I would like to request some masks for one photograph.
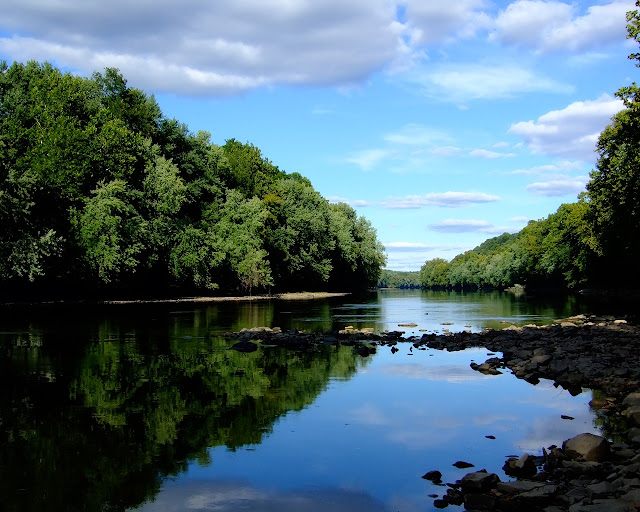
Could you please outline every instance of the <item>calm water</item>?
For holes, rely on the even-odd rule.
[[[352,297],[323,301],[99,306],[46,306],[0,310],[0,491],[5,510],[67,510],[366,511],[433,511],[431,494],[443,494],[446,489],[419,478],[428,470],[439,469],[446,483],[468,473],[451,465],[461,459],[500,474],[506,456],[533,453],[581,432],[598,432],[598,419],[588,407],[591,391],[574,397],[548,382],[533,386],[506,374],[486,377],[468,368],[471,361],[483,362],[489,355],[484,349],[453,353],[412,349],[406,343],[395,355],[385,346],[373,357],[361,358],[349,347],[328,347],[304,353],[265,348],[249,355],[231,351],[219,332],[263,325],[314,331],[348,326],[407,331],[407,335],[429,331],[456,330],[545,322],[585,311],[586,306],[573,299],[551,303],[496,293],[472,293],[382,291],[356,300]],[[419,324],[414,330],[397,327],[410,321]],[[562,414],[576,418],[571,421],[561,419]]]

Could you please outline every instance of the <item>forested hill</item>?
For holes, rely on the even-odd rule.
[[[356,289],[375,285],[387,258],[371,224],[346,204],[329,204],[302,175],[285,173],[264,157],[257,147],[230,139],[222,147],[211,142],[209,132],[193,133],[178,120],[165,118],[154,98],[126,85],[126,80],[113,68],[86,78],[64,73],[49,64],[33,62],[8,64],[0,63],[0,285],[3,292],[64,289],[75,290],[181,291],[214,290],[225,293],[277,290]]]

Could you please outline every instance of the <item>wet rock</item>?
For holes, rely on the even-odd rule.
[[[485,470],[481,470],[476,472],[466,474],[462,479],[457,482],[460,486],[463,493],[478,491],[480,492],[487,491],[495,487],[500,482],[500,478],[494,473],[489,473]]]
[[[461,469],[470,468],[474,467],[474,465],[470,463],[463,461],[458,461],[453,464],[454,467]]]
[[[442,473],[441,472],[436,470],[431,470],[433,471],[429,471],[422,476],[423,479],[429,480],[435,482],[441,482],[442,477]]]
[[[610,457],[610,453],[609,444],[607,440],[600,436],[588,433],[584,433],[563,442],[563,450],[565,455],[571,459],[581,459],[586,461],[599,462],[606,460]]]
[[[508,495],[513,495],[522,493],[530,491],[534,489],[539,488],[545,485],[543,482],[536,482],[528,480],[520,480],[522,481],[506,482],[501,482],[497,484],[497,489],[501,492]]]
[[[495,505],[496,501],[496,497],[489,494],[485,494],[472,493],[464,495],[464,505],[466,510],[470,512],[473,511],[489,511],[494,510]]]
[[[512,458],[506,461],[506,462],[502,469],[509,476],[520,478],[529,478],[533,476],[537,473],[537,468],[533,457],[528,454],[525,454],[518,459]]]

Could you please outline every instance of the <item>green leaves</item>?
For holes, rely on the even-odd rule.
[[[116,69],[110,68],[87,79],[62,72],[49,64],[33,62],[8,66],[0,61],[0,223],[0,281],[32,281],[43,278],[53,285],[69,281],[120,287],[153,286],[161,289],[171,286],[230,291],[264,289],[271,286],[319,288],[345,282],[367,286],[376,282],[385,254],[370,224],[346,205],[332,207],[313,188],[309,181],[296,173],[288,175],[264,157],[257,147],[230,139],[222,147],[211,143],[209,132],[191,133],[180,121],[165,119],[153,97],[130,87]]]
[[[107,283],[121,279],[124,274],[135,272],[140,262],[138,257],[144,248],[144,241],[147,224],[131,203],[132,196],[128,191],[126,182],[122,180],[114,180],[101,186],[93,192],[93,197],[89,199],[77,222],[80,245],[85,249],[85,258],[100,280]]]

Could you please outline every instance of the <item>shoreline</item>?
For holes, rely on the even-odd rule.
[[[284,292],[284,293],[264,295],[234,296],[201,296],[166,298],[130,299],[84,299],[66,300],[62,299],[56,300],[28,301],[10,301],[0,302],[0,307],[7,306],[64,305],[71,305],[75,304],[90,305],[90,304],[101,305],[157,304],[188,303],[231,302],[281,300],[313,300],[337,297],[351,296],[352,292]]]
[[[609,442],[605,437],[584,433],[567,440],[557,439],[558,444],[540,448],[541,454],[524,454],[519,458],[506,459],[502,476],[482,470],[469,473],[460,480],[444,484],[437,477],[439,468],[430,468],[423,478],[444,489],[440,495],[433,494],[435,508],[464,505],[467,511],[535,512],[635,512],[640,504],[640,327],[629,323],[627,319],[579,315],[545,326],[529,325],[475,333],[426,334],[404,338],[401,331],[373,333],[371,329],[353,329],[315,334],[292,330],[284,332],[276,328],[258,327],[235,333],[225,333],[225,337],[238,341],[230,348],[251,353],[261,347],[278,346],[296,350],[308,350],[317,345],[351,345],[362,358],[376,353],[379,347],[390,347],[392,353],[396,352],[398,343],[411,343],[416,350],[432,349],[454,351],[481,346],[496,355],[481,364],[470,362],[471,369],[487,375],[496,375],[508,370],[515,376],[534,385],[541,379],[548,379],[575,395],[588,389],[601,392],[589,405],[606,424],[605,436],[616,437],[617,442]]]

